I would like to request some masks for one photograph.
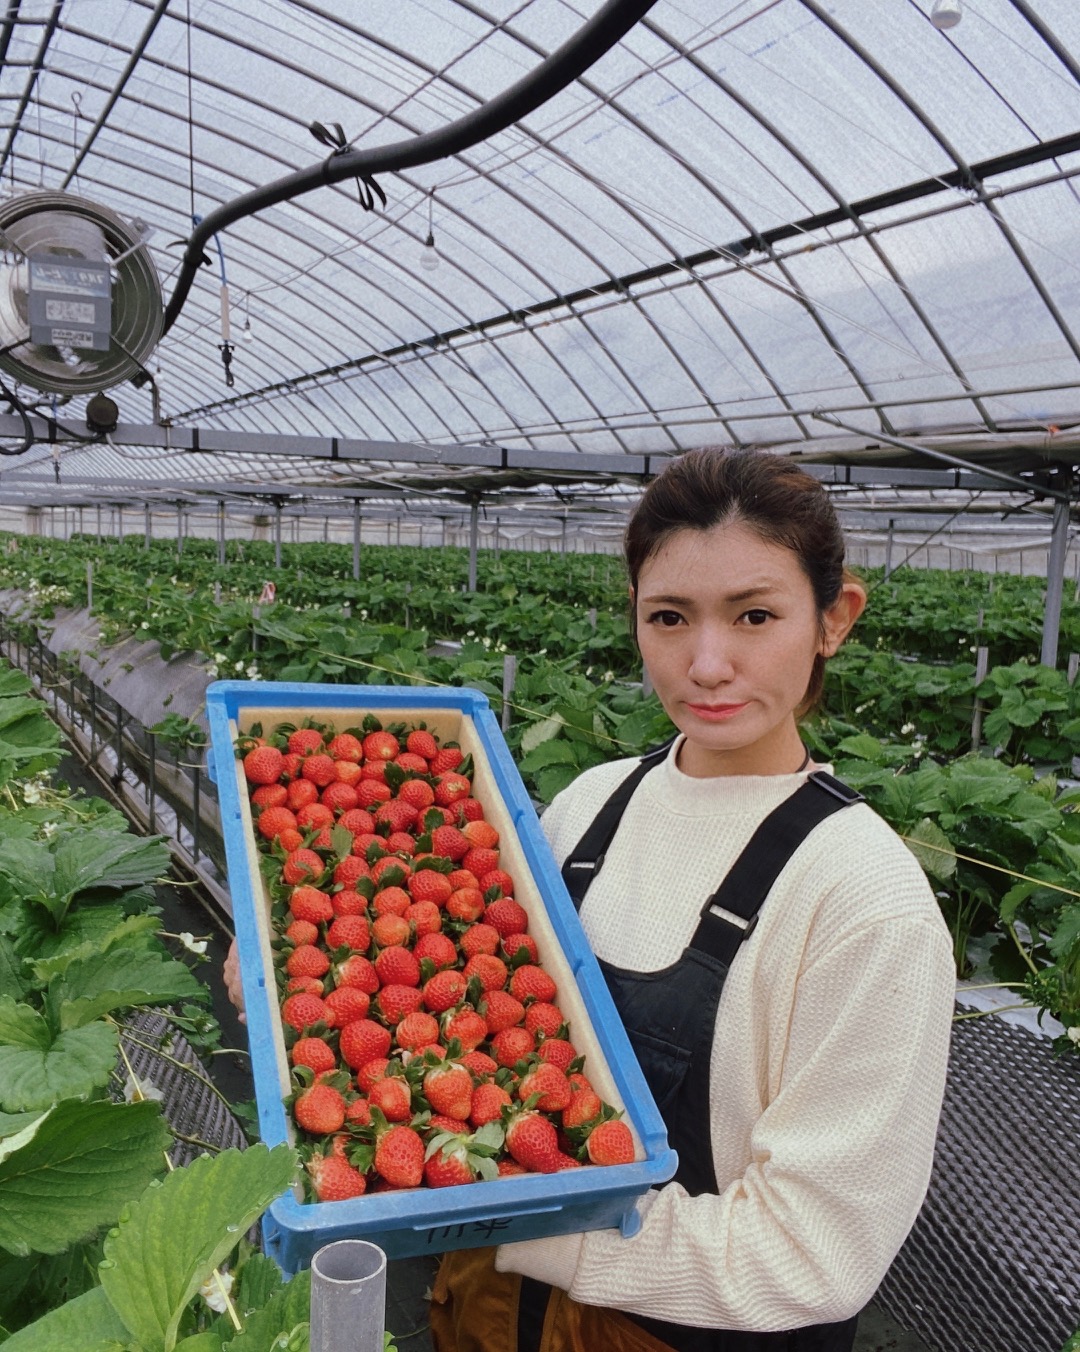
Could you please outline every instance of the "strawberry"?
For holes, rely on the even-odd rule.
[[[322,805],[330,809],[337,814],[342,814],[357,807],[357,793],[354,788],[343,782],[336,781],[324,788],[319,800]]]
[[[289,899],[289,908],[295,920],[305,920],[316,925],[332,920],[334,912],[330,897],[327,893],[313,886],[301,885],[294,889]]]
[[[370,1008],[370,998],[368,994],[354,986],[340,985],[325,997],[325,1003],[329,1011],[328,1020],[331,1026],[340,1029],[350,1022],[366,1018]]]
[[[419,937],[425,934],[440,932],[442,925],[442,915],[436,903],[426,901],[413,904],[409,906],[403,917],[409,924],[413,933]]]
[[[429,761],[435,757],[438,751],[438,747],[434,737],[429,731],[418,729],[409,733],[406,739],[406,748],[408,752],[420,756]]]
[[[569,1104],[563,1109],[561,1121],[564,1130],[585,1127],[600,1115],[603,1105],[598,1095],[592,1089],[583,1089],[572,1094]]]
[[[299,809],[296,815],[297,825],[305,829],[329,827],[334,824],[334,812],[320,802],[310,803]]]
[[[376,997],[376,1001],[379,1014],[389,1025],[396,1025],[409,1014],[420,1009],[422,1002],[421,992],[414,986],[392,983],[383,986]]]
[[[551,1037],[542,1039],[537,1049],[537,1053],[542,1062],[553,1065],[566,1072],[577,1057],[577,1052],[573,1045],[565,1039]]]
[[[479,880],[468,870],[459,868],[452,871],[447,876],[453,891],[462,888],[470,888],[479,889]]]
[[[337,777],[336,767],[334,761],[330,756],[320,753],[313,753],[304,760],[301,770],[302,777],[314,783],[320,788],[324,788],[335,781]]]
[[[315,944],[319,938],[319,929],[314,923],[304,920],[295,920],[285,929],[285,936],[296,946]]]
[[[479,878],[483,878],[493,871],[498,869],[499,859],[499,851],[495,849],[473,846],[467,852],[461,860],[462,867],[474,873]]]
[[[460,822],[479,821],[484,820],[484,812],[482,804],[476,798],[469,796],[459,799],[454,805],[454,810]]]
[[[538,950],[535,940],[530,934],[518,933],[505,936],[502,941],[502,950],[507,959],[512,962],[518,959],[520,953],[524,950],[525,957],[521,960],[538,964]]]
[[[411,856],[415,853],[416,840],[406,830],[394,830],[386,839],[386,847],[391,854]]]
[[[407,881],[412,871],[411,867],[406,861],[395,855],[387,855],[376,860],[371,866],[371,875],[373,880],[384,886],[399,886]]]
[[[341,1030],[339,1038],[340,1054],[354,1072],[369,1061],[386,1057],[391,1045],[391,1035],[388,1029],[368,1018],[347,1023]]]
[[[300,1032],[321,1022],[328,1022],[328,1012],[324,1001],[316,995],[304,992],[299,992],[287,997],[281,1006],[281,1017],[283,1022]]]
[[[320,829],[315,837],[310,843],[311,847],[317,850],[321,850],[330,851],[333,847],[333,839],[330,826],[325,826]]]
[[[456,827],[444,825],[436,828],[431,834],[432,850],[436,855],[448,858],[455,862],[461,861],[469,850],[469,843],[463,834]]]
[[[489,991],[478,1008],[485,1018],[489,1034],[494,1035],[506,1029],[522,1024],[525,1013],[524,1005],[511,992],[497,991]],[[529,1033],[530,1040],[533,1034]]]
[[[334,949],[344,947],[363,952],[368,948],[370,941],[370,927],[365,915],[338,915],[330,925],[327,931],[326,941],[329,948]]]
[[[356,989],[370,996],[375,994],[379,988],[379,978],[372,962],[362,954],[352,954],[335,967],[335,979],[338,987],[347,987]]]
[[[350,888],[346,887],[331,895],[331,903],[335,917],[357,917],[362,916],[366,913],[368,906],[367,899]],[[354,857],[350,857],[342,863],[348,862]]]
[[[556,1129],[551,1122],[536,1111],[508,1111],[505,1141],[507,1149],[514,1160],[531,1172],[554,1173],[561,1167],[560,1158],[562,1153],[559,1149]]]
[[[289,808],[295,812],[317,801],[319,796],[319,791],[317,786],[309,780],[298,778],[288,785],[286,801]]]
[[[288,808],[280,805],[265,808],[260,814],[256,824],[259,834],[268,840],[272,840],[283,832],[297,827],[297,818]]]
[[[484,914],[485,923],[492,926],[503,936],[526,932],[528,927],[528,918],[524,908],[514,900],[505,897],[489,904]]]
[[[321,980],[313,977],[301,976],[289,978],[286,983],[286,992],[290,994],[297,992],[304,992],[322,996],[325,989],[325,983]]]
[[[505,987],[508,976],[508,967],[497,956],[486,954],[478,954],[468,960],[462,972],[467,981],[477,978],[484,992],[501,990]]]
[[[462,888],[452,892],[446,903],[446,912],[454,919],[468,923],[476,922],[487,912],[482,893],[478,889]]]
[[[414,1051],[418,1048],[437,1041],[439,1036],[439,1026],[437,1020],[429,1013],[419,1010],[408,1015],[399,1022],[395,1031],[395,1040],[398,1047],[408,1051]]]
[[[609,1165],[631,1163],[636,1158],[632,1134],[626,1123],[616,1119],[601,1122],[593,1128],[588,1137],[586,1148],[590,1162],[597,1165]]]
[[[487,1122],[500,1120],[503,1106],[511,1105],[512,1101],[510,1094],[502,1087],[494,1083],[486,1083],[478,1086],[473,1090],[469,1119],[474,1128],[480,1127]]]
[[[467,821],[461,828],[462,833],[469,842],[471,847],[486,849],[493,849],[497,846],[499,839],[499,834],[490,823],[482,819]],[[467,863],[464,867],[472,867]]]
[[[366,809],[355,807],[344,812],[339,821],[340,825],[354,834],[374,833],[375,825],[374,817]]]
[[[290,1052],[290,1058],[294,1066],[302,1065],[307,1067],[317,1074],[327,1071],[333,1071],[337,1065],[337,1056],[324,1039],[316,1037],[301,1037],[293,1046]]]
[[[425,1135],[425,1139],[430,1141],[433,1135],[442,1132],[447,1132],[453,1134],[467,1134],[469,1130],[469,1124],[467,1120],[460,1119],[444,1114],[435,1113],[431,1115],[426,1124],[419,1128]]]
[[[459,747],[447,745],[438,750],[435,756],[431,757],[431,772],[440,775],[453,770],[464,761],[464,754]]]
[[[553,1003],[557,990],[556,984],[547,972],[540,967],[530,964],[525,964],[517,968],[511,976],[509,989],[514,996],[523,1002],[532,999],[547,1003]]]
[[[438,1014],[442,1013],[461,1003],[465,996],[467,985],[467,978],[463,973],[456,970],[444,970],[437,973],[424,983],[422,990],[423,1002],[427,1009]]]
[[[414,902],[428,901],[443,907],[454,890],[447,876],[432,869],[420,869],[413,873],[408,880],[408,890]]]
[[[392,985],[415,987],[420,985],[420,972],[419,963],[411,951],[401,946],[394,946],[383,949],[375,960],[375,969],[383,986]]]
[[[401,749],[397,738],[387,731],[374,731],[363,738],[362,748],[364,757],[373,760],[389,761],[398,755]]]
[[[457,961],[457,953],[452,940],[441,932],[421,935],[417,940],[413,950],[414,954],[419,961],[426,959],[432,962],[436,969],[440,970],[453,967]]]
[[[290,828],[280,833],[277,840],[282,851],[287,855],[299,850],[304,844],[304,838],[299,830]]]
[[[366,1190],[365,1177],[345,1159],[333,1155],[313,1157],[307,1165],[316,1199],[320,1202],[329,1202],[362,1196]]]
[[[532,1034],[522,1027],[510,1027],[502,1030],[491,1039],[490,1048],[493,1055],[501,1066],[512,1068],[518,1062],[535,1050],[535,1041]]]
[[[447,773],[438,780],[435,789],[435,803],[440,806],[450,807],[462,799],[470,796],[471,786],[469,779],[453,773]]]
[[[391,1061],[385,1057],[379,1056],[366,1061],[356,1069],[356,1079],[358,1089],[365,1093],[369,1093],[374,1084],[385,1077],[390,1070],[392,1065]]]
[[[399,886],[384,887],[376,893],[371,904],[372,910],[375,915],[394,914],[403,917],[411,904],[411,895]]]
[[[346,1123],[361,1126],[369,1126],[372,1120],[369,1102],[366,1098],[357,1098],[347,1105],[346,1114]]]
[[[471,1008],[466,1007],[443,1018],[443,1035],[447,1042],[457,1038],[465,1052],[472,1052],[488,1037],[488,1031],[486,1021],[481,1015]]]
[[[479,954],[495,955],[500,944],[500,934],[494,927],[485,922],[479,922],[469,926],[462,934],[459,941],[462,953],[468,960]]]
[[[377,1109],[391,1122],[403,1122],[408,1120],[412,1114],[410,1086],[399,1076],[385,1076],[371,1085],[368,1095],[370,1109]]]
[[[319,1136],[329,1134],[340,1129],[345,1119],[345,1105],[341,1093],[327,1084],[316,1083],[309,1088],[300,1092],[293,1103],[293,1113],[298,1125],[310,1134]]]
[[[419,779],[405,781],[398,793],[399,800],[413,806],[418,812],[422,812],[434,803],[435,796],[432,788],[426,781]]]
[[[445,1060],[439,1060],[426,1071],[423,1080],[423,1092],[433,1112],[464,1120],[469,1118],[473,1093],[473,1083],[471,1073],[463,1065]]]
[[[385,801],[376,808],[374,815],[376,824],[388,824],[392,831],[408,831],[416,824],[418,817],[418,809],[406,801],[399,798]]]
[[[481,1078],[495,1075],[499,1068],[498,1063],[486,1054],[477,1050],[473,1050],[465,1053],[459,1058],[461,1063],[466,1066],[475,1077]]]
[[[279,749],[269,746],[260,746],[247,753],[243,760],[244,773],[249,782],[259,785],[267,785],[276,783],[282,774],[284,757]]]
[[[306,756],[315,751],[321,750],[324,744],[323,734],[317,729],[311,728],[296,729],[288,737],[288,748],[291,753]]]
[[[512,898],[514,891],[513,879],[504,870],[496,868],[480,876],[479,883],[480,888],[485,894],[491,890],[497,888],[505,898]],[[528,924],[523,924],[520,928],[524,931]]]
[[[328,971],[330,963],[326,952],[313,945],[303,945],[293,950],[286,961],[286,970],[291,977],[321,977]]]
[[[287,855],[282,872],[282,880],[288,884],[300,884],[320,878],[325,871],[324,861],[312,850],[302,848],[292,851]]]
[[[262,809],[270,807],[284,806],[287,802],[288,794],[287,788],[283,785],[278,783],[264,784],[256,790],[251,797],[252,804]]]
[[[411,937],[411,927],[405,917],[390,913],[376,918],[372,925],[372,933],[375,941],[380,947],[385,948],[405,945]]]
[[[418,1187],[422,1181],[425,1149],[421,1137],[409,1127],[396,1124],[379,1136],[374,1154],[374,1169],[384,1180],[398,1187],[407,1188]]]
[[[342,733],[333,737],[327,747],[327,753],[336,761],[341,760],[358,763],[363,759],[364,752],[360,740],[352,734]]]
[[[429,1187],[437,1188],[467,1184],[476,1181],[477,1176],[469,1162],[465,1137],[454,1137],[447,1133],[449,1143],[434,1145],[443,1139],[437,1136],[431,1144],[436,1148],[425,1160],[422,1179]],[[462,1141],[458,1146],[451,1143],[456,1139]]]
[[[361,768],[361,779],[378,781],[386,785],[386,767],[387,761],[380,759],[366,759]]]
[[[523,1165],[519,1164],[515,1159],[505,1157],[497,1161],[498,1173],[499,1177],[503,1177],[520,1176],[528,1172]]]
[[[405,751],[395,757],[393,763],[405,772],[424,774],[428,772],[428,763],[424,757]]]
[[[535,1094],[541,1095],[534,1104],[541,1112],[560,1112],[570,1104],[572,1097],[572,1090],[565,1074],[557,1067],[542,1061],[524,1074],[517,1087],[518,1098],[523,1102]]]
[[[566,1022],[560,1009],[552,1003],[537,1001],[528,1006],[525,1014],[524,1025],[530,1032],[542,1034],[546,1037],[555,1037]]]

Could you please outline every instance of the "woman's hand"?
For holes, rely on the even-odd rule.
[[[239,1019],[240,1023],[246,1023],[246,1016],[244,1012],[244,1002],[237,945],[235,937],[231,944],[223,966],[223,976],[229,1000],[239,1012]]]

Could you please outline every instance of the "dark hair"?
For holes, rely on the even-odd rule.
[[[631,587],[636,595],[640,571],[648,560],[676,533],[686,529],[706,531],[723,524],[743,522],[765,541],[791,549],[810,583],[819,619],[839,598],[847,575],[844,568],[844,541],[835,511],[822,485],[788,458],[764,451],[707,447],[690,451],[670,462],[647,488],[626,529],[624,549]],[[799,717],[810,711],[820,699],[824,678],[824,656],[817,654],[806,693],[798,711]]]

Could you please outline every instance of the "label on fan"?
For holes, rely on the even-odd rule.
[[[40,330],[32,329],[32,337],[35,342],[80,349],[93,349],[101,347],[107,350],[108,344],[106,334],[104,345],[100,344],[97,336],[93,331],[51,327],[41,330],[46,336],[39,338],[34,336]]]
[[[93,325],[95,320],[95,309],[94,304],[80,301],[53,299],[45,299],[45,320],[55,323],[70,323],[88,325]]]
[[[54,255],[30,256],[28,301],[31,341],[36,344],[96,351],[109,351],[112,315],[111,273],[107,263],[86,259],[61,259]]]
[[[110,271],[108,264],[84,260],[76,262],[63,262],[31,256],[30,291],[62,293],[68,296],[111,297]]]

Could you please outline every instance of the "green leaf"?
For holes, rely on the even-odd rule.
[[[61,1030],[79,1028],[118,1008],[157,1004],[164,1005],[183,999],[199,999],[206,989],[181,962],[145,951],[119,950],[96,959],[83,958],[71,963],[64,974],[53,979],[48,992],[48,1006]]]
[[[152,914],[132,915],[121,919],[117,912],[103,908],[99,918],[107,924],[96,927],[92,938],[81,938],[82,921],[89,921],[90,915],[86,912],[77,912],[70,917],[58,935],[58,951],[51,956],[33,961],[32,970],[39,981],[46,983],[54,976],[64,972],[75,959],[99,958],[119,945],[127,946],[137,944],[142,937],[152,935],[159,927],[159,918]]]
[[[533,723],[523,732],[520,742],[521,751],[526,754],[532,752],[543,743],[556,736],[564,725],[564,720],[558,714]]]
[[[577,757],[571,744],[563,740],[546,740],[519,761],[519,769],[524,774],[533,774],[547,766],[558,765],[577,765]]]
[[[56,882],[57,890],[72,896],[91,887],[129,887],[150,881],[166,871],[171,859],[163,837],[142,838],[109,831],[90,830],[63,834],[58,840],[55,851]]]
[[[23,961],[17,954],[11,941],[6,935],[0,934],[0,990],[17,998],[26,992],[27,986],[22,975]]]
[[[43,1016],[29,1005],[20,1003],[5,995],[0,998],[0,1046],[47,1050],[51,1042],[51,1035],[46,1021]]]
[[[295,1155],[289,1147],[280,1146],[271,1151],[258,1144],[245,1151],[227,1150],[213,1158],[202,1156],[147,1189],[121,1218],[117,1229],[108,1236],[100,1272],[102,1283],[113,1305],[146,1352],[173,1352],[181,1314],[204,1280],[220,1264],[259,1215],[289,1184],[295,1172]]]
[[[548,767],[539,771],[536,776],[536,785],[538,794],[543,802],[549,802],[575,779],[580,772],[579,767],[575,765],[557,765]]]
[[[289,1334],[299,1325],[309,1321],[311,1299],[309,1270],[303,1270],[275,1292],[263,1307],[252,1314],[245,1320],[243,1330],[235,1336],[229,1344],[230,1348],[245,1349],[256,1352],[275,1346],[275,1340],[282,1334]]]
[[[123,1104],[69,1100],[59,1103],[39,1120],[29,1139],[0,1162],[0,1245],[15,1254],[57,1253],[98,1228],[116,1221],[123,1206],[165,1168],[164,1152],[171,1143],[171,1135],[155,1102]]]
[[[955,875],[957,863],[951,842],[938,825],[929,818],[923,818],[906,836],[906,843],[924,870],[931,878],[946,881]],[[933,848],[921,848],[924,844]]]
[[[16,1002],[0,998],[0,1111],[18,1112],[45,1108],[63,1099],[83,1096],[107,1083],[117,1052],[116,1030],[102,1021],[61,1033],[54,1041],[43,1046],[37,1041],[43,1028],[48,1039],[48,1028],[41,1016],[36,1016],[40,1023],[31,1025],[25,1018],[11,1016],[10,1007]]]
[[[3,1345],[5,1352],[124,1352],[130,1341],[130,1335],[111,1305],[102,1287],[95,1287],[52,1311],[12,1335]]]

